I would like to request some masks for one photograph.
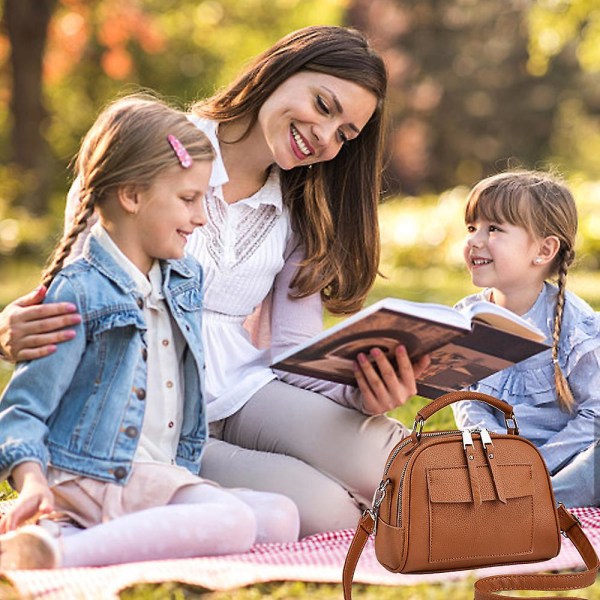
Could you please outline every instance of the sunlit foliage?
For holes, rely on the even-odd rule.
[[[600,6],[596,0],[537,0],[529,13],[529,24],[530,36],[529,51],[530,55],[529,67],[534,74],[542,75],[547,71],[550,61],[562,51],[567,45],[573,45],[578,59],[583,69],[592,73],[598,73],[600,69]]]

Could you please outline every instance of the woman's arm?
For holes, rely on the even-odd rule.
[[[45,297],[46,289],[41,287],[28,294],[17,299],[5,307],[0,313],[0,358],[13,362],[37,359],[53,353],[56,349],[56,345],[72,339],[75,333],[70,327],[79,323],[81,319],[75,312],[75,308],[71,303],[41,304]],[[79,184],[77,179],[68,193],[65,211],[65,230],[69,229],[79,204]],[[80,235],[71,252],[70,261],[81,253],[83,244],[94,219],[90,219],[87,229]]]
[[[6,306],[0,314],[0,356],[6,360],[14,362],[36,359],[49,355],[56,350],[56,344],[70,340],[74,337],[75,331],[69,327],[81,323],[81,318],[76,312],[76,307],[72,303],[66,302],[39,304],[45,299],[46,291],[45,287],[40,287],[32,292],[19,298]]]
[[[396,372],[387,357],[377,349],[372,350],[381,377],[365,357],[358,357],[356,369],[358,388],[279,371],[278,376],[285,382],[320,393],[341,404],[355,409],[366,414],[381,414],[405,403],[417,391],[415,378],[427,365],[430,360],[426,357],[413,366],[402,348],[397,348],[398,368]],[[271,321],[271,351],[273,357],[309,339],[323,330],[323,308],[319,293],[299,299],[291,299],[288,293],[298,265],[305,255],[302,246],[297,245],[288,257],[282,270],[276,279],[273,290]]]

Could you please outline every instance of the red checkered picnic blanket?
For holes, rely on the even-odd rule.
[[[216,557],[134,563],[102,568],[59,569],[52,571],[12,571],[5,574],[22,595],[47,600],[63,600],[72,598],[117,599],[119,590],[137,583],[155,583],[167,581],[176,581],[215,590],[232,589],[260,582],[294,580],[317,582],[340,583],[343,563],[354,531],[342,530],[307,537],[296,543],[255,545],[248,553]],[[429,575],[401,575],[388,572],[376,560],[373,543],[370,539],[360,560],[354,580],[362,583],[386,585],[409,585],[461,579],[470,576],[478,577],[505,572],[522,573],[578,568],[584,566],[578,553],[568,540],[563,540],[561,553],[555,559],[540,563]],[[600,508],[581,508],[572,510],[580,519],[588,537],[600,554]]]

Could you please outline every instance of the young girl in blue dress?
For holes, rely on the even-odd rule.
[[[0,569],[94,566],[134,561],[247,551],[255,541],[293,541],[299,532],[296,506],[284,496],[247,490],[227,490],[199,477],[201,457],[207,438],[206,406],[203,387],[204,356],[201,343],[202,271],[197,261],[183,255],[188,235],[206,222],[204,199],[215,153],[209,141],[182,113],[151,97],[134,96],[117,100],[102,113],[83,141],[76,165],[81,187],[81,203],[73,225],[56,249],[43,276],[43,286],[49,286],[46,302],[72,302],[81,316],[74,342],[39,360],[19,363],[0,401],[0,474],[20,493],[17,501],[0,521]],[[73,243],[94,212],[100,216],[84,246],[83,256],[63,268]],[[56,523],[68,519],[86,530]]]
[[[484,290],[459,301],[458,308],[483,299],[503,306],[524,317],[544,332],[550,349],[489,377],[470,388],[502,399],[513,405],[521,434],[536,444],[545,460],[551,476],[556,499],[568,506],[594,506],[600,504],[600,315],[579,297],[566,290],[567,272],[574,260],[577,225],[577,211],[573,196],[563,183],[547,174],[538,172],[518,171],[492,176],[478,183],[469,194],[465,215],[468,232],[464,249],[464,257],[474,284]],[[460,428],[482,427],[496,431],[504,431],[500,416],[491,408],[479,402],[464,401],[454,407],[456,421]]]

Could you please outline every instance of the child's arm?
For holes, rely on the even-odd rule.
[[[592,444],[600,436],[600,348],[584,355],[570,373],[568,377],[568,381],[577,403],[572,418],[563,429],[553,435],[539,448],[551,474],[555,473],[558,469],[568,462],[577,454]]]
[[[49,462],[49,455],[46,441],[49,433],[48,421],[59,405],[72,382],[86,347],[85,325],[81,323],[75,327],[77,334],[71,343],[59,345],[54,353],[39,359],[18,364],[0,400],[0,480],[6,478],[20,463],[37,462],[43,471]],[[59,276],[50,287],[47,297],[49,302],[64,301],[74,303],[79,310],[81,302],[71,283],[64,277]]]
[[[14,468],[11,474],[13,486],[19,493],[19,497],[15,504],[8,510],[0,520],[0,534],[17,528],[26,521],[38,515],[52,513],[54,505],[52,493],[39,462],[29,461],[21,463]]]

